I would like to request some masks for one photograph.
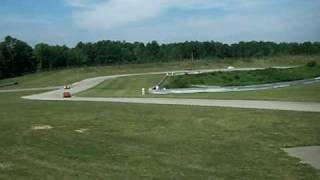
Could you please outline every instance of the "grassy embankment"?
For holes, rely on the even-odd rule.
[[[169,88],[189,88],[195,85],[230,86],[239,86],[261,84],[272,83],[289,81],[306,79],[320,76],[320,65],[309,66],[305,65],[305,66],[287,69],[280,69],[270,68],[262,70],[246,71],[239,71],[219,72],[215,72],[200,74],[194,74],[168,77],[161,85],[162,87]]]
[[[320,179],[320,171],[300,163],[298,159],[290,157],[280,149],[285,147],[320,144],[320,113],[291,112],[283,111],[244,110],[240,109],[204,107],[116,104],[112,103],[27,101],[19,98],[27,93],[0,93],[0,179],[78,179],[226,179],[275,179],[284,180],[307,179],[313,180]],[[40,130],[33,130],[32,127],[39,125],[50,125],[54,129]],[[84,134],[73,131],[84,128],[88,130]]]
[[[265,67],[276,66],[285,65],[283,66],[292,65],[301,65],[311,61],[317,61],[320,65],[320,60],[319,56],[286,56],[282,57],[272,57],[256,59],[223,59],[225,60],[217,59],[207,60],[193,61],[195,62],[188,61],[169,63],[148,64],[136,65],[107,66],[74,68],[62,70],[55,70],[33,74],[15,78],[9,79],[0,80],[0,84],[4,84],[10,82],[18,82],[19,85],[0,88],[1,89],[24,88],[46,87],[49,86],[61,86],[65,84],[70,84],[82,80],[86,78],[107,75],[134,73],[146,72],[179,70],[188,69],[201,69],[224,68],[228,66],[243,67]]]

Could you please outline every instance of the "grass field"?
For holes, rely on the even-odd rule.
[[[262,84],[290,81],[308,79],[320,76],[320,65],[316,65],[311,67],[304,65],[306,66],[302,66],[288,69],[280,69],[270,68],[261,70],[247,71],[236,71],[218,72],[214,72],[199,74],[195,74],[175,76],[171,76],[165,79],[164,83],[161,83],[161,87],[168,88],[189,88],[195,85],[228,86],[240,86]]]
[[[26,92],[22,93],[0,93],[0,179],[11,180],[64,179],[68,180],[95,179],[230,179],[263,179],[295,180],[302,179],[313,180],[320,179],[320,171],[304,164],[299,163],[299,159],[290,157],[280,148],[310,145],[320,145],[320,113],[316,113],[204,107],[160,105],[128,104],[95,102],[57,102],[22,100],[21,96],[37,93],[38,92]],[[171,69],[219,68],[228,65],[240,67],[266,67],[271,65],[290,65],[305,64],[306,61],[318,59],[318,57],[286,57],[285,59],[273,58],[265,60],[246,60],[234,62],[228,59],[218,63],[199,62],[195,63],[177,63],[153,65],[137,65],[113,67],[94,67],[44,72],[13,79],[1,80],[0,83],[18,81],[20,85],[10,88],[55,86],[78,81],[90,77],[101,75],[122,74],[140,72],[161,71]],[[159,96],[146,95],[145,97],[208,98],[223,99],[264,99],[279,100],[320,101],[320,84],[261,91],[230,93],[207,93]],[[141,97],[141,88],[148,88],[159,82],[163,75],[150,75],[119,78],[107,81],[90,90],[76,95],[83,96]],[[52,127],[52,129],[38,130],[34,127]]]
[[[148,64],[136,65],[130,65],[112,66],[90,67],[74,68],[62,70],[57,70],[38,73],[24,76],[16,78],[0,80],[0,84],[11,82],[18,82],[20,85],[0,88],[1,89],[24,88],[44,87],[51,86],[61,86],[67,84],[73,83],[87,78],[105,75],[121,74],[146,72],[161,71],[179,70],[186,69],[201,69],[220,68],[224,68],[231,65],[237,67],[266,67],[284,65],[301,65],[311,61],[315,61],[320,63],[320,56],[285,56],[283,57],[272,57],[256,59],[223,59],[203,60],[191,62],[192,61],[187,61],[171,63]]]
[[[185,94],[159,95],[151,95],[141,96],[141,88],[148,88],[153,86],[157,84],[165,75],[150,75],[148,76],[144,76],[124,77],[106,81],[96,87],[93,88],[79,94],[76,96],[97,97],[159,97],[182,98],[194,98],[217,99],[233,99],[256,100],[270,100],[293,101],[311,101],[320,102],[320,84],[302,85],[284,88],[265,90],[254,91],[238,92],[216,93],[207,93]]]
[[[289,157],[279,148],[286,147],[320,144],[320,113],[251,110],[180,106],[136,105],[109,103],[28,101],[20,98],[24,93],[0,93],[0,179],[100,179],[262,179],[275,179],[284,180],[307,179],[313,180],[320,179],[320,171],[299,163],[298,159]],[[32,126],[49,125],[54,129],[42,130],[33,130]],[[74,131],[83,128],[89,129],[82,134]]]
[[[149,88],[155,85],[161,81],[161,79],[166,75],[164,74],[160,75],[145,75],[147,76],[141,75],[137,76],[125,77],[108,80],[107,80],[95,87],[86,91],[77,94],[77,96],[81,96],[108,97],[141,97],[142,92],[142,88],[148,89]],[[145,96],[148,97],[152,97],[149,95]]]

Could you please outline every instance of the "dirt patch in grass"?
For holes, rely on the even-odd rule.
[[[33,126],[32,129],[35,130],[48,130],[54,128],[52,126],[48,125],[36,125],[38,126]]]
[[[82,129],[74,130],[75,132],[80,133],[81,133],[81,134],[86,132],[90,129],[83,128]]]
[[[12,165],[13,164],[0,162],[0,169],[7,169],[11,167]]]

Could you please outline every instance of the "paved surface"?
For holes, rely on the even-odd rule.
[[[291,156],[298,158],[302,160],[302,161],[300,162],[309,164],[318,169],[320,169],[320,146],[311,146],[307,147],[302,147],[290,148],[282,149],[286,152]]]
[[[256,109],[281,110],[295,111],[316,112],[320,112],[320,103],[304,102],[293,102],[271,101],[260,101],[238,100],[216,100],[194,99],[185,99],[163,98],[108,98],[100,97],[102,98],[92,97],[75,97],[64,99],[62,96],[64,89],[60,89],[52,91],[23,97],[24,99],[37,100],[65,101],[84,101],[107,102],[128,103],[151,104],[174,105],[206,106],[223,107],[245,108]],[[115,78],[142,75],[163,74],[167,72],[154,72],[152,73],[126,74],[121,75],[105,76],[101,77],[91,78],[75,83],[71,86],[70,93],[75,94],[84,91],[97,85],[106,80]],[[241,70],[240,68],[235,70]],[[254,68],[249,69],[253,70]]]
[[[312,112],[320,112],[320,103],[302,102],[293,102],[271,101],[262,101],[240,100],[216,100],[194,99],[185,99],[163,98],[116,98],[82,97],[62,98],[62,92],[60,92],[58,98],[54,97],[46,97],[45,95],[35,96],[22,97],[26,99],[36,100],[40,100],[63,101],[84,101],[105,102],[128,103],[143,104],[147,104],[170,105],[186,105],[195,106],[228,107],[238,108],[253,109],[279,110],[295,111]]]

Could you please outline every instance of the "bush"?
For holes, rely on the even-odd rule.
[[[234,77],[237,81],[238,79],[239,81],[240,77],[239,75],[235,75]]]
[[[307,67],[313,67],[317,66],[317,62],[315,61],[311,61],[307,63]]]

